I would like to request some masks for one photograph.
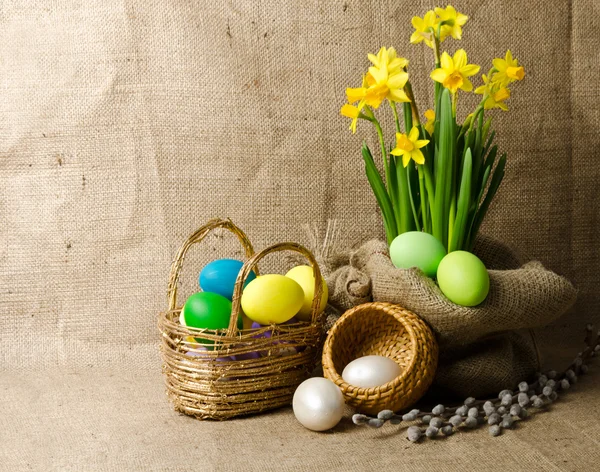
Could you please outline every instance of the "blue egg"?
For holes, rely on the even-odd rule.
[[[201,289],[206,292],[212,292],[221,295],[230,300],[232,300],[235,283],[238,275],[243,265],[242,261],[231,259],[218,259],[206,265],[199,274],[199,284]],[[245,281],[244,287],[251,281],[257,277],[252,270]]]

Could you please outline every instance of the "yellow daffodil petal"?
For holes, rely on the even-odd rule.
[[[411,158],[411,154],[409,153],[405,153],[402,155],[403,167],[405,168],[407,167],[409,163]]]
[[[431,72],[430,76],[434,81],[442,83],[444,82],[448,75],[442,68],[438,68]]]
[[[419,131],[417,127],[415,126],[414,125],[408,135],[408,139],[412,142],[415,143],[418,139],[419,135]]]
[[[474,92],[476,94],[484,94],[487,89],[487,87],[486,85],[482,85],[478,87],[477,87]]]
[[[503,72],[504,72],[506,68],[506,61],[502,59],[498,58],[494,58],[492,62],[494,68],[498,70],[496,71]]]
[[[403,88],[406,84],[408,80],[408,73],[404,72],[399,72],[389,77],[387,81],[387,84],[390,89]]]
[[[424,156],[421,150],[417,149],[412,153],[411,157],[415,162],[416,164],[423,165],[425,162]],[[408,165],[404,165],[405,168]]]
[[[459,49],[454,55],[453,57],[454,67],[458,69],[462,69],[466,67],[467,65],[467,55],[465,50],[463,49]]]
[[[357,118],[360,112],[360,110],[355,106],[348,104],[344,104],[346,105],[343,105],[340,111],[341,115],[352,119]]]
[[[506,70],[506,74],[509,78],[517,80],[521,80],[523,79],[525,74],[524,69],[523,67],[508,67]]]
[[[468,16],[457,12],[455,22],[460,26],[464,26],[468,20],[469,18]]]
[[[417,44],[422,41],[423,41],[424,37],[423,36],[420,32],[413,32],[411,35],[410,39],[410,43],[413,44]]]
[[[466,92],[469,92],[473,90],[473,85],[470,80],[465,77],[463,77],[462,84],[458,87],[462,90]]]
[[[448,53],[444,51],[442,54],[441,59],[441,68],[444,69],[449,69],[454,68],[454,64],[453,59]]]
[[[506,100],[511,97],[510,96],[510,90],[506,88],[503,87],[495,93],[493,95],[493,99],[497,102],[501,102]]]
[[[389,97],[388,97],[391,101],[398,102],[408,102],[412,101],[410,99],[407,95],[404,90],[400,89],[389,90]]]
[[[346,91],[347,98],[349,103],[354,103],[364,98],[366,93],[366,88],[361,87],[359,88],[347,88]]]
[[[405,58],[399,58],[397,57],[390,61],[388,65],[388,71],[390,74],[400,72],[406,67],[408,66],[408,60]]]
[[[435,120],[435,112],[433,109],[429,109],[424,112],[424,117],[427,119],[425,120],[431,121]]]
[[[472,64],[470,64],[464,66],[460,68],[460,71],[463,76],[468,77],[475,75],[480,71],[480,66]]]
[[[419,149],[429,144],[430,140],[418,140],[416,141],[415,142],[415,146],[418,150]]]
[[[370,75],[375,81],[377,83],[384,81],[387,79],[387,67],[386,70],[381,69],[374,66],[370,66],[372,67],[369,67],[368,72]]]
[[[396,146],[401,150],[408,152],[412,151],[414,149],[414,145],[412,141],[409,136],[400,133],[396,133],[396,142],[397,140]]]

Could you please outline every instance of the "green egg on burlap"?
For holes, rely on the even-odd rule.
[[[420,268],[428,277],[435,278],[440,262],[446,255],[446,250],[440,241],[430,234],[418,231],[412,231],[401,234],[394,239],[390,246],[390,257],[395,267],[403,269],[409,269],[415,267]]]
[[[443,258],[439,265],[437,273],[437,278],[438,284],[441,290],[448,299],[458,305],[469,307],[476,306],[483,302],[488,295],[490,283],[489,275],[485,266],[479,258],[470,252],[462,251],[454,251]]]

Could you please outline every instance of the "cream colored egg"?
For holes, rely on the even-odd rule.
[[[329,380],[321,377],[314,377],[306,380],[299,385],[294,394],[292,403],[294,415],[301,424],[308,429],[315,431],[324,431],[332,428],[337,425],[343,416],[344,412],[344,401],[343,396],[339,387]]]
[[[286,276],[296,281],[302,288],[304,292],[304,299],[303,304],[296,316],[299,319],[303,321],[311,321],[311,312],[314,295],[315,285],[315,280],[313,268],[304,264],[293,268],[287,272]],[[322,277],[322,292],[319,310],[320,314],[326,307],[328,299],[328,288],[324,279]]]
[[[342,373],[342,377],[344,381],[353,386],[361,388],[371,388],[383,385],[393,380],[402,373],[400,366],[394,361],[388,357],[373,355],[369,355],[354,360],[345,367]]]

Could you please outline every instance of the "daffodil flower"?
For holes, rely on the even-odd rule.
[[[403,69],[409,64],[406,59],[397,57],[396,52],[394,48],[387,49],[383,46],[378,53],[377,56],[370,54],[369,58],[374,65],[368,69],[367,79],[368,87],[365,95],[366,103],[373,107],[377,108],[383,100],[388,99],[395,102],[411,102],[403,89],[408,80],[408,73]]]
[[[382,47],[376,55],[372,54],[368,54],[368,57],[374,67],[379,69],[386,67],[389,73],[393,74],[397,72],[403,72],[404,68],[408,66],[408,60],[398,56],[394,47],[388,48]]]
[[[412,24],[415,29],[411,36],[410,41],[413,44],[417,44],[423,41],[429,47],[433,49],[433,35],[431,29],[435,29],[437,25],[437,17],[434,11],[428,11],[423,18],[416,16],[412,18]]]
[[[427,132],[431,135],[433,135],[434,131],[435,123],[435,112],[433,109],[429,109],[425,111],[424,116],[426,118],[426,122],[424,126]]]
[[[433,80],[442,83],[443,87],[448,88],[454,95],[459,89],[468,92],[472,91],[473,86],[468,77],[475,75],[479,72],[480,66],[467,63],[467,55],[464,49],[459,49],[452,58],[446,51],[441,55],[441,67],[433,71],[430,76]]]
[[[501,58],[497,58],[492,61],[493,65],[496,70],[492,77],[492,81],[501,84],[505,87],[509,84],[517,80],[522,80],[526,74],[523,67],[518,65],[518,61],[512,57],[512,52],[508,50],[504,59]]]
[[[407,167],[411,159],[415,161],[415,163],[422,165],[425,161],[423,153],[420,149],[428,144],[430,140],[419,140],[419,131],[417,127],[413,127],[408,135],[400,133],[396,133],[396,147],[391,152],[392,155],[397,156],[402,156],[403,167]]]
[[[484,73],[482,77],[484,84],[475,90],[475,94],[483,94],[485,99],[484,104],[484,109],[488,110],[489,109],[499,108],[507,112],[508,108],[504,102],[510,97],[510,90],[501,84],[490,82],[489,78]]]
[[[449,36],[455,39],[460,40],[462,37],[462,26],[464,26],[468,20],[468,16],[460,13],[452,6],[448,5],[445,9],[441,8],[435,8],[435,12],[438,16],[438,23],[443,23],[440,33],[440,41],[444,41]]]

